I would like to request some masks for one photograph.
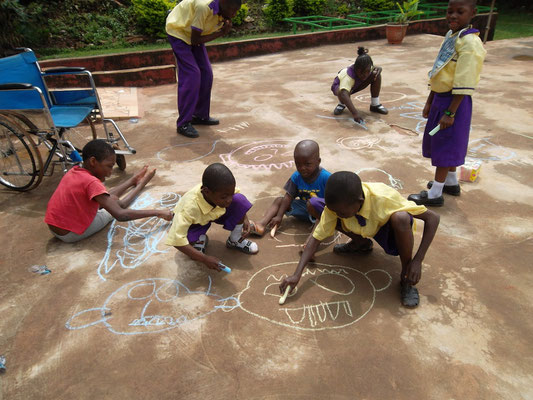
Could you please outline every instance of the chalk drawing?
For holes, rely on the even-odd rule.
[[[222,133],[226,133],[232,131],[237,131],[244,130],[250,126],[251,125],[247,122],[243,122],[239,123],[227,128],[222,128],[216,129],[216,131]]]
[[[362,172],[369,171],[375,171],[379,172],[383,174],[387,177],[389,182],[389,186],[393,187],[393,188],[398,190],[403,189],[403,182],[400,180],[395,178],[390,174],[382,169],[369,167],[370,168],[362,168],[356,171],[358,175]]]
[[[468,157],[479,160],[496,161],[504,161],[512,159],[516,157],[516,153],[511,150],[493,143],[487,138],[483,138],[479,139],[475,139],[470,141],[468,151]]]
[[[127,335],[153,334],[177,328],[187,323],[201,319],[219,310],[228,312],[239,306],[239,301],[234,297],[222,297],[211,292],[212,279],[208,275],[208,286],[206,290],[190,290],[181,281],[163,278],[150,278],[133,281],[122,286],[110,294],[101,307],[86,309],[75,314],[65,323],[66,329],[75,330],[82,329],[101,324],[114,334]]]
[[[135,269],[145,262],[151,256],[158,253],[165,253],[169,249],[159,250],[158,245],[170,227],[171,223],[155,216],[147,219],[128,221],[126,226],[122,225],[117,220],[113,220],[107,235],[108,244],[105,254],[98,267],[97,272],[100,278],[105,281],[105,275],[109,274],[116,266],[126,269]],[[130,207],[134,209],[157,208],[173,208],[182,196],[175,193],[166,193],[158,200],[152,198],[148,192],[144,192]],[[115,239],[122,233],[122,238],[118,240]]]
[[[364,273],[354,268],[350,267],[317,263],[309,264],[315,267],[306,269],[302,275],[300,282],[283,306],[279,306],[278,301],[281,296],[279,292],[279,285],[286,276],[289,269],[291,274],[298,262],[285,262],[264,267],[252,276],[243,290],[237,296],[240,308],[249,314],[278,325],[300,330],[312,330],[316,331],[342,328],[356,323],[369,313],[375,303],[376,293],[387,289],[393,280],[385,270],[375,269]],[[380,282],[386,281],[386,283],[374,283],[370,277],[374,274],[381,274]],[[261,302],[261,295],[265,300]]]
[[[337,144],[342,147],[346,149],[353,150],[357,150],[365,148],[371,148],[378,144],[382,139],[374,135],[368,135],[370,136],[354,137],[342,137],[336,140]]]
[[[244,145],[228,153],[219,155],[223,162],[229,167],[237,167],[258,170],[276,170],[294,168],[293,151],[295,142],[288,140],[272,140],[270,141],[264,141],[256,142]]]
[[[418,102],[414,100],[413,102],[409,102],[402,106],[394,107],[389,108],[389,111],[394,110],[415,110],[410,112],[404,112],[400,113],[400,116],[405,118],[412,119],[418,121],[415,130],[417,133],[422,134],[424,133],[424,129],[427,121],[422,115],[422,113],[425,103]]]
[[[192,142],[182,143],[166,147],[155,154],[157,158],[162,161],[183,162],[183,163],[196,161],[209,155],[213,153],[216,145],[220,140],[216,140],[213,142],[209,141],[199,142]],[[206,153],[191,159],[182,160],[178,159],[166,160],[162,157],[170,150],[176,148],[188,146],[208,144],[212,144],[211,149]]]
[[[379,96],[382,102],[387,103],[398,101],[405,99],[408,95],[398,92],[392,92],[382,91]],[[354,98],[361,102],[368,103],[369,103],[371,99],[371,95],[369,94],[360,94],[354,97]]]

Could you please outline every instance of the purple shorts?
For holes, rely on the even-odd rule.
[[[226,212],[220,217],[214,221],[217,224],[223,225],[224,230],[232,231],[235,227],[244,217],[252,205],[244,195],[240,193],[234,193],[232,202],[229,207],[226,208]],[[210,222],[204,225],[196,224],[192,224],[188,230],[187,239],[191,244],[199,240],[200,235],[206,234],[212,223]]]

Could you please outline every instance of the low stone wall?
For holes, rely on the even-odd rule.
[[[42,68],[65,66],[83,66],[92,72],[97,86],[133,86],[140,87],[176,83],[174,56],[169,45],[169,49],[137,52],[78,58],[48,60],[40,62]],[[322,45],[352,43],[385,38],[385,25],[376,25],[367,27],[283,36],[279,37],[238,41],[219,44],[206,45],[211,62],[219,62],[238,58],[261,55]],[[407,35],[428,34],[445,35],[448,29],[447,21],[443,18],[410,22]],[[70,87],[83,85],[81,81],[71,76],[58,78],[48,78],[47,81],[51,87]],[[480,31],[483,38],[488,21],[489,14],[480,14],[475,17],[472,23]],[[497,18],[497,12],[492,17],[489,35],[489,41],[493,39]]]

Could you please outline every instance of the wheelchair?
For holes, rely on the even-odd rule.
[[[137,153],[135,149],[130,146],[114,120],[104,117],[99,97],[91,73],[82,67],[52,68],[42,71],[33,50],[25,48],[20,53],[0,59],[0,184],[17,191],[26,191],[37,187],[44,177],[52,174],[55,165],[60,165],[64,173],[74,165],[80,164],[82,160],[82,149],[85,143],[97,137],[95,123],[102,123],[106,136],[105,140],[112,145],[115,150],[119,169],[124,170],[126,166],[125,155]],[[45,77],[57,79],[65,75],[79,75],[90,84],[84,88],[58,89],[48,89]],[[88,124],[85,134],[80,133],[80,125]],[[125,149],[121,150],[119,143],[123,143]]]

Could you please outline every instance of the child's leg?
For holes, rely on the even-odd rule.
[[[256,230],[259,235],[263,235],[266,228],[268,224],[274,216],[276,216],[278,212],[283,198],[281,197],[276,198],[260,220],[254,222],[255,224]]]
[[[113,189],[109,190],[110,195],[117,197],[118,204],[123,208],[127,208],[135,199],[140,192],[154,176],[156,171],[155,168],[149,171],[148,170],[148,166],[144,166],[139,172],[132,177]],[[131,187],[134,188],[129,192],[123,198],[119,198]]]
[[[385,115],[388,114],[388,110],[380,103],[379,94],[380,96],[381,85],[382,81],[381,74],[378,74],[375,80],[372,81],[370,90],[371,92],[371,100],[370,111],[378,113]]]
[[[200,80],[199,95],[194,114],[194,116],[207,120],[210,115],[210,102],[213,79],[213,75],[212,68],[210,63],[205,45],[199,46],[192,46],[192,52],[193,54],[200,72],[201,79]]]
[[[113,220],[112,215],[108,211],[104,209],[100,209],[97,213],[91,224],[83,233],[79,235],[73,232],[70,232],[65,235],[59,235],[52,231],[52,232],[56,237],[64,242],[69,243],[74,243],[93,235],[101,230]]]
[[[373,248],[373,243],[371,239],[365,238],[359,235],[352,232],[345,231],[342,226],[340,219],[337,223],[336,230],[341,232],[350,237],[351,241],[343,244],[338,244],[334,246],[334,252],[341,254],[346,253],[356,253],[365,254],[371,252]]]
[[[205,254],[206,247],[208,243],[208,238],[206,234],[212,223],[209,223],[205,225],[194,224],[190,226],[187,234],[187,238],[190,244],[197,250]]]
[[[244,221],[247,217],[247,213],[252,206],[252,205],[244,195],[240,193],[234,193],[232,202],[229,207],[227,207],[224,215],[213,222],[223,225],[223,228],[231,231],[226,243],[227,247],[237,249],[248,254],[254,254],[258,252],[258,248],[257,244],[243,237],[242,234]]]

